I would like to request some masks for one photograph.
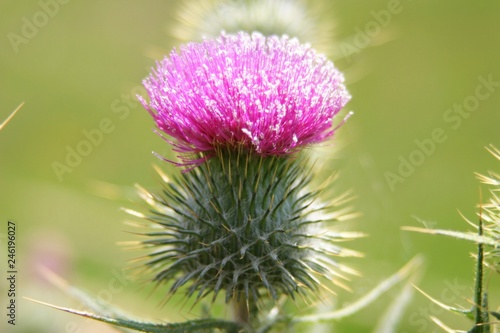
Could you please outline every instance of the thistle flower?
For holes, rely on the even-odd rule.
[[[321,203],[319,191],[309,189],[312,173],[304,155],[297,154],[300,148],[324,140],[333,134],[332,119],[348,101],[350,97],[343,83],[343,76],[331,63],[308,46],[287,37],[265,37],[259,33],[247,34],[242,32],[235,35],[222,34],[218,39],[188,44],[164,59],[144,82],[151,101],[140,100],[169,141],[190,169],[172,180],[162,174],[163,194],[153,194],[139,187],[139,193],[149,207],[149,214],[136,214],[156,224],[157,230],[145,234],[148,238],[139,245],[153,251],[146,255],[146,269],[157,283],[170,283],[170,294],[184,289],[188,296],[199,300],[210,294],[214,300],[221,292],[225,292],[225,300],[247,303],[246,309],[266,298],[277,300],[282,294],[294,298],[297,294],[306,295],[307,290],[315,291],[322,286],[319,280],[322,276],[340,285],[347,276],[356,272],[337,262],[335,257],[360,255],[336,245],[335,241],[356,237],[360,234],[334,231],[328,227],[332,221],[343,220],[346,210],[334,211],[331,206]]]
[[[171,142],[186,164],[196,164],[201,161],[193,155],[211,156],[217,147],[231,146],[235,147],[242,146],[262,156],[277,156],[291,154],[300,147],[319,142],[332,135],[334,131],[331,127],[333,117],[340,111],[350,98],[343,83],[344,77],[325,57],[317,53],[307,45],[301,45],[297,39],[273,36],[265,37],[259,33],[232,35],[222,34],[219,38],[198,43],[190,43],[181,47],[179,53],[174,52],[157,64],[157,68],[144,82],[150,98],[150,103],[140,98],[143,105],[153,116],[159,129],[172,138]]]

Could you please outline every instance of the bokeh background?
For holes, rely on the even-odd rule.
[[[3,309],[0,330],[6,332],[114,332],[112,328],[29,302],[21,297],[28,297],[55,304],[85,309],[43,278],[39,267],[48,267],[67,281],[142,318],[177,321],[197,317],[198,310],[175,299],[162,308],[157,306],[165,290],[155,292],[129,278],[126,261],[137,254],[124,251],[116,242],[134,239],[122,221],[130,219],[119,207],[137,208],[133,186],[136,182],[152,190],[159,185],[151,164],[159,164],[172,174],[179,171],[152,156],[151,150],[172,158],[170,149],[152,130],[155,124],[134,98],[157,55],[167,52],[177,43],[168,34],[180,1],[94,1],[59,1],[51,16],[40,14],[46,1],[0,0],[0,119],[5,119],[23,100],[26,104],[0,134],[0,268],[1,308],[5,309],[6,290],[5,263],[7,219],[17,222],[18,294],[17,326],[7,326]],[[338,292],[337,306],[352,302],[419,252],[426,258],[424,274],[418,286],[436,298],[469,307],[472,293],[474,245],[464,241],[401,231],[403,225],[461,230],[471,230],[458,211],[475,222],[481,187],[473,173],[500,169],[497,161],[483,148],[489,144],[500,146],[500,16],[500,1],[370,0],[372,1],[334,1],[322,15],[335,23],[335,37],[330,41],[336,65],[345,72],[349,89],[353,97],[347,107],[356,113],[337,133],[333,146],[323,147],[318,178],[340,169],[341,175],[335,185],[340,190],[352,189],[356,197],[353,207],[363,215],[347,224],[349,229],[367,232],[371,236],[345,245],[365,253],[367,258],[350,260],[350,264],[364,274],[351,282],[353,292]],[[437,316],[456,329],[469,329],[469,323],[460,317],[442,312],[418,292],[404,313],[397,332],[439,332],[427,315]],[[396,293],[395,289],[366,309],[336,324],[336,332],[370,332]],[[498,274],[488,273],[492,309],[500,305]],[[434,131],[441,129],[440,139],[430,149]],[[397,12],[381,18],[380,11],[398,7]],[[85,151],[86,156],[68,157],[72,149]],[[479,100],[475,97],[477,89],[490,95]],[[427,155],[416,141],[428,143]],[[495,82],[486,91],[482,79]],[[463,106],[463,114],[453,112],[454,105]],[[93,133],[94,144],[82,144]],[[400,166],[404,161],[415,161],[411,167]]]

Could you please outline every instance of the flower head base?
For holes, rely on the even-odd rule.
[[[152,280],[159,284],[170,284],[170,295],[182,291],[198,301],[211,294],[214,301],[220,293],[224,294],[225,301],[242,298],[257,303],[265,299],[277,300],[283,295],[295,298],[298,294],[306,298],[311,290],[318,296],[322,278],[341,286],[348,277],[357,272],[336,261],[340,257],[361,255],[340,246],[336,242],[359,237],[359,233],[338,232],[329,226],[347,216],[350,210],[331,211],[332,207],[319,203],[319,192],[307,189],[312,174],[302,158],[258,157],[252,152],[246,153],[242,150],[221,149],[216,151],[215,156],[191,171],[171,181],[162,175],[164,191],[159,196],[140,188],[139,193],[149,206],[149,213],[143,217],[157,225],[156,230],[142,234],[148,238],[140,244],[150,252],[139,260],[145,260],[145,273],[152,274]]]
[[[326,57],[318,54],[307,45],[302,45],[295,39],[274,36],[266,37],[258,33],[249,34],[241,32],[235,35],[222,34],[219,38],[198,43],[192,43],[182,46],[179,53],[173,52],[158,64],[156,69],[144,82],[150,98],[149,104],[141,98],[143,105],[153,116],[159,129],[171,137],[171,142],[186,164],[196,164],[200,156],[212,156],[218,147],[243,147],[262,156],[276,156],[292,154],[297,148],[322,141],[333,134],[332,119],[351,98],[343,84],[343,76]]]

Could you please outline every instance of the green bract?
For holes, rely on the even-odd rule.
[[[316,290],[319,284],[318,277],[323,276],[334,281],[350,270],[334,261],[334,257],[357,254],[332,244],[336,240],[345,236],[323,228],[327,222],[317,214],[326,209],[317,203],[319,193],[306,189],[311,177],[307,165],[301,157],[264,157],[242,150],[220,149],[215,156],[192,170],[182,174],[173,181],[166,182],[161,196],[142,191],[143,196],[151,207],[151,213],[146,217],[158,226],[157,230],[146,234],[149,238],[142,242],[143,246],[155,249],[148,256],[146,265],[157,283],[171,282],[170,292],[175,293],[185,285],[188,296],[193,296],[198,300],[213,292],[213,300],[221,291],[225,291],[225,301],[243,298],[255,301],[268,296],[275,300],[283,294],[292,297],[307,290]]]

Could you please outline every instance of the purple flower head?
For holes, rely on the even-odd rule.
[[[317,53],[308,45],[301,45],[297,39],[274,36],[266,37],[259,33],[250,34],[241,32],[233,35],[223,33],[219,38],[206,40],[200,43],[188,43],[159,62],[149,77],[143,81],[150,98],[149,104],[139,96],[141,102],[154,118],[159,129],[171,137],[168,141],[174,146],[174,150],[182,154],[187,165],[199,163],[195,156],[209,156],[218,147],[244,147],[262,156],[291,154],[300,147],[321,141],[333,134],[332,119],[351,98],[343,83],[343,76],[326,57]]]

